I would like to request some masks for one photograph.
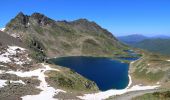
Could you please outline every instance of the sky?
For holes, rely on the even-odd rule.
[[[158,35],[169,35],[170,37],[170,0],[1,0],[0,11],[0,28],[5,27],[6,24],[20,12],[22,12],[28,15],[30,15],[35,12],[37,12],[42,13],[51,18],[57,20],[66,20],[70,21],[75,20],[81,18],[85,18],[91,21],[94,21],[101,26],[114,34],[114,35],[119,36],[127,35],[132,34],[141,34],[149,36]]]

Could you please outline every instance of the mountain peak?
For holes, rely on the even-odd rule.
[[[104,29],[94,22],[93,21],[89,21],[86,19],[79,19],[75,21],[70,22],[64,21],[56,21],[52,19],[51,19],[44,15],[40,13],[34,13],[30,16],[22,14],[21,12],[16,19],[16,17],[12,20],[9,23],[6,27],[6,32],[12,36],[19,37],[24,43],[30,47],[31,46],[32,48],[36,48],[37,51],[42,52],[41,50],[44,50],[49,57],[53,57],[55,55],[61,56],[67,53],[69,53],[69,55],[76,55],[74,49],[76,47],[78,51],[77,55],[83,54],[90,55],[99,55],[97,54],[104,55],[109,55],[113,54],[113,50],[115,50],[115,48],[119,49],[123,49],[124,47],[112,34],[105,29]],[[77,45],[77,41],[81,42],[81,46]],[[90,48],[86,49],[90,44]],[[99,51],[92,51],[96,49]],[[104,48],[103,45],[107,45]],[[107,42],[102,42],[105,41]]]
[[[34,13],[30,16],[33,18],[39,19],[45,17],[46,17],[46,16],[40,13],[34,12],[36,13]]]
[[[87,19],[85,18],[81,18],[77,20],[74,21],[79,22],[91,22]]]
[[[56,21],[49,18],[43,14],[39,13],[35,12],[37,13],[33,13],[30,17],[31,21],[32,19],[36,21],[36,23],[38,23],[40,25],[48,25],[49,24],[54,25],[52,24],[56,22]]]
[[[20,12],[16,15],[19,16],[17,17],[24,16],[26,15],[22,12]]]
[[[89,20],[85,18],[83,18],[73,21],[73,23],[80,24],[92,24],[95,25],[93,24],[98,25],[94,22],[90,21]]]

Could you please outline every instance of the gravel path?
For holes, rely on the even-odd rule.
[[[123,94],[119,96],[114,97],[108,100],[130,100],[135,97],[143,95],[147,93],[152,93],[160,90],[154,89],[150,90],[146,90],[138,91],[134,91]]]

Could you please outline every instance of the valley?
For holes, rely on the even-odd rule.
[[[88,21],[87,19],[80,19],[73,21],[56,21],[40,13],[34,13],[30,15],[26,15],[21,12],[9,22],[4,29],[0,30],[0,99],[7,100],[35,100],[40,99],[44,100],[67,99],[80,99],[91,100],[114,99],[115,97],[122,96],[127,93],[133,94],[134,91],[144,94],[154,90],[154,92],[162,90],[169,89],[170,81],[169,71],[170,69],[170,56],[167,56],[150,52],[129,46],[121,42],[107,30],[101,27],[96,23],[92,21]]]

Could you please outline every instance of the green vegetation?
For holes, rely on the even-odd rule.
[[[163,77],[165,73],[164,72],[160,70],[160,71],[153,73],[155,72],[148,72],[148,70],[146,69],[137,68],[134,73],[134,77],[137,78],[145,79],[146,80],[152,82],[156,82],[160,80],[162,77],[163,79]]]
[[[162,54],[166,55],[170,55],[170,39],[148,39],[146,40],[145,40],[135,44],[136,45],[132,45],[135,47],[147,50],[151,52],[159,53]]]
[[[158,92],[145,94],[141,96],[133,98],[132,100],[170,100],[170,91],[167,91],[163,92]]]
[[[92,92],[98,91],[98,89],[97,85],[93,82],[85,78],[73,71],[67,68],[62,68],[61,71],[57,72],[59,71],[55,72],[57,71],[49,71],[51,72],[47,73],[48,77],[47,80],[50,85],[56,87],[56,88],[60,88],[65,90],[75,92],[75,91],[84,92],[90,92],[94,91]]]
[[[34,59],[38,61],[44,61],[46,57],[45,53],[44,52],[45,49],[42,43],[37,40],[36,38],[30,38],[32,37],[28,38],[25,40],[27,44],[31,50],[31,52],[30,56]]]
[[[42,34],[44,30],[39,26],[33,26],[34,29],[37,33]]]
[[[166,83],[170,81],[169,75],[168,73],[170,69],[170,62],[166,60],[170,59],[170,57],[166,56],[164,56],[156,54],[146,52],[145,51],[144,56],[143,56],[138,60],[131,64],[130,69],[130,71],[134,78],[138,80],[142,80],[146,82],[153,83],[155,83],[159,81],[159,82]]]

